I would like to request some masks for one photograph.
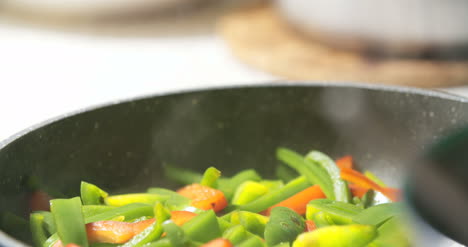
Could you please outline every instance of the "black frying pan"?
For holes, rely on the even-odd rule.
[[[110,192],[125,192],[141,190],[149,186],[172,185],[162,176],[160,167],[165,162],[200,170],[212,165],[219,167],[226,175],[242,169],[253,167],[267,176],[272,176],[272,169],[277,163],[274,154],[276,147],[283,146],[302,152],[312,149],[322,150],[334,157],[352,153],[361,168],[373,171],[389,183],[397,186],[405,175],[406,167],[415,156],[427,148],[427,143],[432,142],[448,132],[468,122],[468,103],[466,99],[437,92],[405,88],[342,84],[315,84],[280,84],[248,87],[209,89],[153,96],[130,100],[61,117],[27,130],[7,140],[0,144],[0,211],[3,215],[7,212],[26,218],[29,210],[27,201],[32,180],[67,196],[78,195],[79,181],[84,180],[97,184]],[[28,233],[20,231],[21,226],[1,225],[0,246],[16,246],[22,243],[29,243]]]

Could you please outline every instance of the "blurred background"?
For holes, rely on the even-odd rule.
[[[0,86],[0,140],[40,121],[77,109],[120,99],[175,90],[208,86],[238,85],[283,80],[328,81],[343,81],[431,88],[468,96],[468,27],[468,0],[462,0],[282,0],[268,1],[216,0],[1,0],[0,5]]]

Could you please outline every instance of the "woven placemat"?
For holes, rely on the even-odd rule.
[[[444,87],[468,84],[468,61],[446,61],[415,59],[371,59],[357,52],[336,49],[315,41],[296,31],[288,25],[271,5],[265,4],[259,4],[245,8],[239,9],[221,18],[218,24],[218,32],[231,48],[234,55],[244,62],[259,69],[287,79],[300,80],[343,81],[355,81],[382,84],[392,84],[421,87]]]

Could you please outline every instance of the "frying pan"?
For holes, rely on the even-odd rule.
[[[93,183],[112,193],[121,193],[141,190],[151,186],[175,186],[161,173],[161,167],[165,162],[200,171],[209,166],[216,166],[227,175],[246,168],[255,168],[266,177],[272,177],[274,168],[278,162],[275,158],[275,149],[279,146],[285,146],[303,153],[311,149],[320,150],[335,158],[349,153],[354,156],[359,168],[373,171],[391,185],[399,186],[413,158],[431,143],[450,131],[468,123],[468,101],[463,98],[433,91],[396,87],[374,86],[356,84],[310,83],[304,84],[288,83],[276,84],[267,85],[204,89],[149,96],[92,108],[56,118],[23,131],[0,144],[0,213],[27,217],[29,209],[28,205],[29,187],[31,179],[42,186],[53,189],[64,196],[77,196],[81,179]],[[4,225],[0,229],[0,246],[19,246],[30,243],[29,234],[18,225]],[[436,230],[431,237],[439,237]]]

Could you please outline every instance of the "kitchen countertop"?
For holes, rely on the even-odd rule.
[[[5,21],[0,21],[0,115],[2,120],[0,124],[0,141],[32,125],[58,115],[79,109],[87,106],[100,104],[125,98],[158,93],[173,90],[206,86],[237,85],[264,82],[281,79],[246,66],[235,59],[220,38],[210,29],[200,32],[179,33],[168,35],[98,35],[44,28]],[[468,96],[468,86],[459,88],[443,89],[453,93]]]

